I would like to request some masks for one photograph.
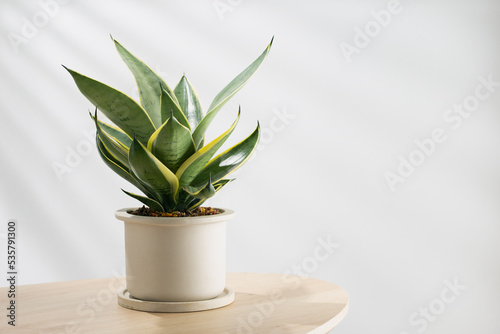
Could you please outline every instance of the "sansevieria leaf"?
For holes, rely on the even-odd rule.
[[[158,211],[165,211],[165,208],[157,201],[153,199],[139,195],[132,193],[129,192],[122,189],[123,192],[128,195],[140,201],[151,208]]]
[[[100,127],[108,136],[112,138],[116,141],[120,143],[127,148],[131,146],[132,140],[127,134],[115,126],[106,123],[101,121],[102,120],[97,120],[98,123]],[[94,121],[96,120],[94,116],[90,113],[89,113],[91,117]],[[96,110],[97,112],[97,107]]]
[[[212,183],[211,177],[209,175],[208,182],[203,186],[198,188],[190,186],[184,186],[183,189],[190,195],[195,198],[202,199],[207,199],[215,195],[216,191]]]
[[[187,159],[180,167],[176,173],[177,178],[178,177],[180,186],[182,187],[190,184],[191,182],[205,166],[208,162],[227,139],[233,131],[237,124],[240,116],[240,109],[236,119],[229,129],[209,143]]]
[[[170,117],[172,113],[181,124],[190,130],[191,130],[189,123],[186,117],[176,101],[173,100],[171,95],[164,89],[161,92],[161,114],[162,124],[167,121]]]
[[[119,142],[116,141],[112,138],[105,132],[101,128],[97,116],[97,110],[94,117],[98,136],[103,144],[113,157],[120,161],[123,165],[129,167],[128,158],[128,153],[129,149]]]
[[[221,189],[226,185],[235,179],[223,179],[213,183],[214,190],[215,188],[215,193],[218,193],[220,189]],[[209,198],[198,199],[200,198],[194,198],[188,205],[188,210],[192,210],[201,205],[205,203],[205,201]]]
[[[96,134],[96,143],[98,150],[99,154],[106,164],[109,167],[118,174],[125,179],[130,182],[134,182],[133,178],[130,174],[128,168],[112,155],[102,142],[101,138]]]
[[[121,92],[102,83],[78,73],[65,67],[68,72],[70,73],[82,94],[110,120],[131,137],[135,136],[141,142],[146,143],[150,136],[155,130],[153,123],[144,109],[131,98]]]
[[[223,187],[229,183],[235,180],[233,179],[221,179],[221,180],[214,182],[214,187],[217,192]]]
[[[260,137],[260,127],[259,124],[252,134],[242,141],[215,157],[199,172],[197,177],[191,182],[191,186],[199,186],[205,183],[210,175],[213,182],[215,182],[225,177],[230,173],[233,172],[245,163],[250,157],[256,148]]]
[[[148,150],[156,157],[170,170],[174,173],[178,170],[179,166],[196,151],[192,138],[191,133],[188,128],[179,123],[173,114],[154,134],[153,134],[148,142]]]
[[[188,80],[184,74],[181,79],[175,88],[174,91],[180,106],[190,125],[191,129],[195,129],[201,120],[203,116],[203,114],[200,102],[198,96]]]
[[[141,143],[138,140],[134,139],[129,151],[129,159],[130,167],[136,177],[151,187],[160,198],[167,199],[172,198],[177,192],[179,185],[177,177]],[[165,202],[160,203],[165,206]]]
[[[150,191],[147,187],[143,186],[140,181],[134,178],[129,172],[128,168],[115,159],[111,154],[106,148],[102,142],[98,135],[96,137],[96,142],[99,154],[107,166],[120,176],[135,186],[148,196],[153,197],[154,193]]]
[[[162,121],[160,111],[160,107],[161,85],[173,99],[177,103],[176,98],[173,92],[160,76],[158,75],[149,67],[143,62],[132,54],[117,41],[113,39],[116,48],[119,54],[134,76],[138,87],[141,103],[151,119],[156,128],[160,127],[163,122]]]
[[[273,38],[262,54],[249,66],[230,82],[214,99],[208,109],[207,113],[193,132],[193,138],[197,147],[200,148],[200,145],[203,140],[206,130],[223,105],[225,105],[233,95],[237,93],[248,81],[253,75],[263,62],[270,50],[274,37]]]

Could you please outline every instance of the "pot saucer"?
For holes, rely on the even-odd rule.
[[[184,302],[163,302],[142,300],[132,297],[126,288],[119,291],[117,295],[118,299],[118,304],[123,307],[134,310],[149,312],[174,313],[191,312],[209,310],[219,308],[229,305],[234,301],[235,295],[233,290],[227,287],[226,287],[220,295],[212,299],[207,300]]]

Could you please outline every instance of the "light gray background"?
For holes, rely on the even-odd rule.
[[[20,284],[107,277],[124,272],[123,226],[113,216],[116,209],[138,204],[119,189],[135,190],[100,162],[92,140],[94,127],[87,113],[93,107],[79,92],[61,63],[137,97],[132,76],[115,51],[109,33],[152,67],[173,87],[185,72],[197,90],[205,108],[218,91],[261,53],[274,34],[275,42],[267,60],[244,89],[223,109],[208,134],[211,139],[231,123],[240,104],[243,115],[231,143],[243,139],[259,120],[266,132],[255,158],[237,173],[237,180],[212,200],[210,205],[233,208],[238,215],[228,226],[228,271],[288,273],[294,266],[314,277],[337,283],[350,293],[350,313],[334,333],[498,333],[500,329],[499,267],[500,131],[499,120],[500,86],[490,87],[492,91],[459,126],[442,118],[450,108],[471,101],[481,78],[500,83],[498,36],[499,1],[460,1],[400,0],[397,13],[377,32],[373,15],[392,6],[386,1],[186,1],[71,1],[47,8],[49,1],[0,1],[0,17],[1,167],[0,179],[1,261],[5,263],[5,224],[9,218],[18,219]],[[433,152],[392,190],[384,174],[397,171],[401,158],[422,158],[415,141],[428,139],[438,127],[447,140],[436,144]],[[372,27],[370,42],[347,59],[340,46],[355,45],[356,31]],[[66,164],[69,152],[78,149],[85,154],[59,180],[53,168],[54,163]],[[314,258],[314,250],[328,237],[337,247],[326,259]],[[39,23],[38,31],[24,31],[29,38],[20,41],[26,21]],[[446,281],[462,286],[453,294]],[[419,312],[427,308],[431,310],[427,321]]]

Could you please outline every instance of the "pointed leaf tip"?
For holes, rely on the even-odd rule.
[[[73,75],[74,71],[65,66],[66,65],[61,64],[62,67],[72,75]]]
[[[256,59],[239,74],[218,93],[210,105],[207,113],[193,132],[193,138],[198,149],[204,138],[206,130],[219,111],[228,101],[232,97],[245,85],[261,65],[266,57],[270,50],[270,46],[269,44],[257,59]]]

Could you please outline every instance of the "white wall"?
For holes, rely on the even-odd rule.
[[[196,88],[205,107],[225,84],[260,54],[274,34],[275,42],[267,60],[249,84],[224,108],[208,135],[213,137],[233,120],[239,103],[242,107],[242,119],[233,136],[233,143],[247,135],[258,119],[266,130],[257,157],[238,172],[237,180],[212,200],[211,205],[234,208],[239,215],[229,226],[229,270],[284,273],[298,265],[312,276],[337,283],[350,292],[351,312],[334,333],[476,333],[497,333],[500,329],[499,210],[500,188],[500,84],[498,29],[499,1],[432,1],[428,0],[391,2],[383,1],[245,1],[241,0],[177,1],[63,1],[55,7],[53,0],[31,1],[0,1],[0,19],[1,165],[0,181],[1,261],[5,262],[6,220],[16,218],[19,226],[19,268],[21,284],[104,277],[124,272],[122,224],[112,217],[117,208],[138,205],[119,190],[134,189],[100,162],[93,143],[94,128],[87,111],[92,110],[60,63],[135,95],[133,78],[114,50],[109,33],[175,85],[184,71]],[[58,180],[52,163],[66,164],[69,150],[91,150]],[[321,237],[338,245],[328,259],[315,263],[312,257]],[[450,281],[466,288],[442,296]],[[410,159],[419,166],[400,168],[401,159]],[[415,140],[427,144],[428,156],[421,154]],[[363,29],[371,29],[368,41],[357,35]],[[453,112],[464,103],[473,111]],[[386,179],[387,172],[393,172],[393,190]],[[391,8],[391,18],[379,13]],[[399,167],[405,176],[395,179]],[[375,23],[376,12],[384,24]],[[419,314],[430,307],[429,316]],[[39,24],[35,31],[28,22]]]

